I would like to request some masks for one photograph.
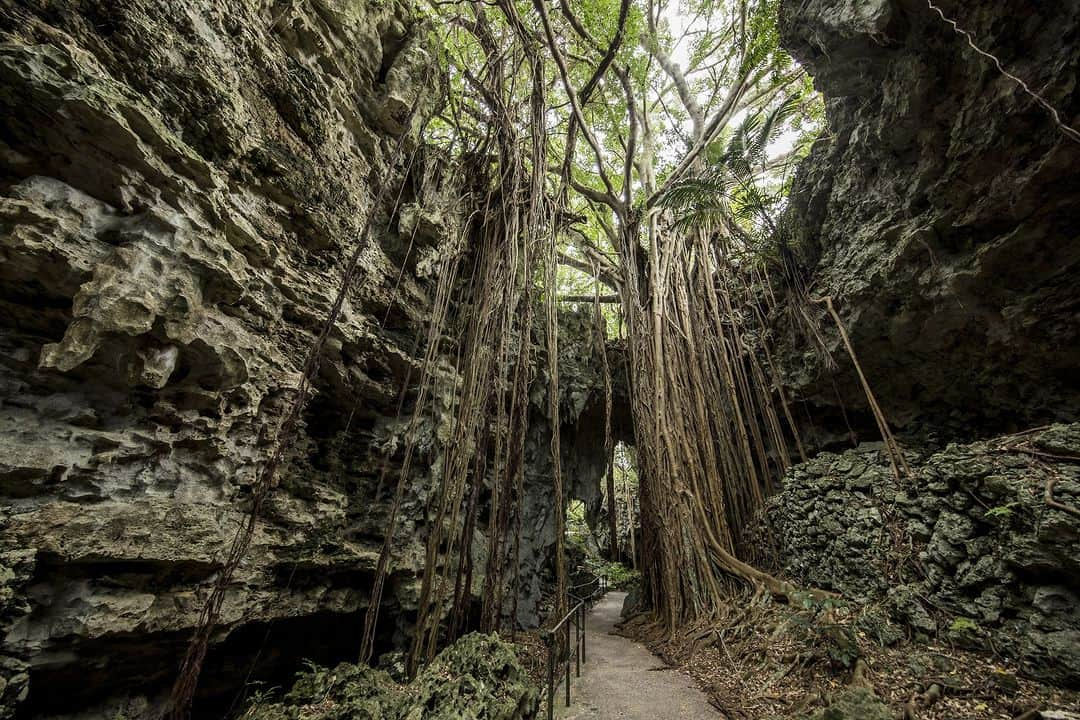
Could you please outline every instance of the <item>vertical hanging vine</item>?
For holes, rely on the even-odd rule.
[[[341,282],[330,310],[321,326],[302,366],[293,397],[278,428],[271,455],[254,485],[248,510],[230,544],[226,557],[201,610],[196,626],[170,694],[166,716],[179,720],[188,717],[208,648],[211,635],[218,621],[228,588],[251,543],[259,516],[270,493],[277,484],[277,473],[291,445],[300,416],[307,402],[323,349],[341,314],[343,306],[357,276],[363,251],[367,246],[374,217],[391,186],[385,176],[374,195],[371,210],[356,237],[354,247],[344,266]],[[404,159],[406,144],[422,94],[418,94],[406,117],[393,154],[395,167]],[[402,182],[408,182],[412,165],[419,147],[418,143],[413,149]],[[422,125],[417,136],[424,133]]]
[[[604,385],[604,456],[607,462],[606,479],[606,493],[608,500],[608,531],[610,536],[609,559],[614,562],[619,561],[618,522],[615,483],[615,469],[612,430],[612,383],[610,366],[608,361],[606,345],[607,336],[606,321],[601,310],[599,282],[595,282],[593,302],[595,350],[600,359]],[[600,276],[599,267],[594,266],[594,276]]]

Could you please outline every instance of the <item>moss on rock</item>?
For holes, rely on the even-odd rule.
[[[499,719],[518,720],[534,717],[538,711],[539,693],[532,683],[511,646],[494,635],[474,633],[464,637],[443,651],[416,679],[409,688],[412,698],[404,720],[432,719],[463,720]]]
[[[446,649],[409,685],[398,684],[386,672],[363,665],[342,663],[332,669],[315,666],[299,675],[291,690],[276,702],[255,702],[244,714],[244,720],[427,720],[524,720],[535,717],[539,704],[539,694],[521,665],[512,646],[496,636],[474,633],[464,637]]]
[[[864,688],[850,688],[840,695],[825,709],[811,717],[810,720],[894,720],[894,715],[887,705],[882,702],[876,695]]]
[[[291,690],[277,703],[257,702],[250,707],[243,717],[248,720],[297,720],[301,718],[324,720],[395,720],[400,717],[405,701],[403,688],[393,681],[386,672],[363,665],[342,663],[333,668],[315,666],[299,674]]]

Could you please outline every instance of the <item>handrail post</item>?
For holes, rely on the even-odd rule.
[[[581,658],[583,663],[587,662],[586,653],[586,624],[585,620],[586,610],[582,605],[581,612]]]
[[[570,650],[569,637],[569,623],[566,622],[563,629],[565,654],[563,658],[565,681],[565,703],[566,707],[570,707],[570,661],[569,654]]]
[[[570,660],[569,656],[570,650],[570,623],[564,623],[565,629],[565,645],[566,649],[565,672],[565,701],[566,707],[570,707],[571,701],[571,696],[570,684],[571,680],[570,673]]]
[[[548,648],[547,671],[547,716],[548,720],[553,720],[554,682],[554,652],[553,633],[545,633],[544,638]]]
[[[575,655],[576,677],[581,678],[581,664],[582,660],[581,651],[582,634],[581,623],[581,615],[583,605],[579,602],[575,610]]]

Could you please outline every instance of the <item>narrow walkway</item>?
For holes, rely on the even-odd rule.
[[[626,593],[610,592],[589,613],[586,623],[586,664],[582,669],[582,677],[572,679],[572,707],[565,707],[561,689],[556,694],[556,717],[566,720],[607,720],[611,719],[670,720],[715,720],[722,717],[709,703],[704,693],[695,686],[692,679],[678,670],[669,668],[643,645],[627,638],[613,634]]]

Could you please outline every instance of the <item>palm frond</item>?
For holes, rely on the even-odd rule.
[[[715,173],[696,177],[683,179],[673,184],[658,200],[659,204],[672,210],[679,211],[701,206],[708,206],[721,201],[726,203],[726,197],[738,182],[727,173]]]

